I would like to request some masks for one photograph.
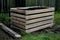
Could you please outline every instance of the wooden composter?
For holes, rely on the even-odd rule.
[[[42,7],[38,6],[34,6],[32,7],[24,7],[12,8],[10,9],[11,13],[11,21],[13,26],[15,26],[21,30],[27,32],[28,33],[36,31],[42,29],[49,27],[52,27],[54,24],[54,9],[55,11],[54,7]]]

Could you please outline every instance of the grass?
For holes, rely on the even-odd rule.
[[[56,12],[55,15],[55,23],[56,25],[60,25],[60,12]]]
[[[43,33],[45,32],[39,33],[28,34],[23,32],[21,33],[22,35],[22,39],[18,39],[21,40],[60,40],[60,33],[56,33],[48,31],[50,32],[46,33]],[[58,25],[56,26],[60,25],[60,12],[56,12],[55,15],[55,25]],[[5,14],[4,18],[6,16]],[[8,19],[8,18],[9,17],[5,18]],[[0,18],[1,20],[1,16]],[[3,17],[2,16],[2,18],[3,18]]]
[[[7,20],[9,20],[9,14],[5,13],[4,15],[4,13],[0,13],[0,22]]]
[[[20,40],[60,40],[60,34],[54,33],[43,33],[41,34],[37,34],[33,35],[35,34],[31,35],[33,34],[26,35]]]

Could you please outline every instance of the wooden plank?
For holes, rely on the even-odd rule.
[[[24,14],[32,14],[44,12],[50,11],[54,11],[56,9],[54,7],[50,7],[50,8],[43,9],[31,10],[19,10],[16,8],[11,8],[10,11],[12,11]]]
[[[50,13],[38,14],[34,15],[26,16],[26,19],[30,19],[40,17],[51,15],[54,15],[54,12],[50,12]]]
[[[52,18],[51,20],[48,20],[36,23],[28,25],[26,25],[26,29],[35,27],[41,25],[48,23],[53,22]]]
[[[49,27],[51,27],[55,24],[51,23],[46,25],[40,26],[35,27],[37,28],[30,29],[26,30],[28,29],[24,30],[18,27],[14,26],[13,28],[23,31],[27,33],[29,33],[39,30]]]
[[[26,23],[20,22],[12,19],[11,21],[13,22],[21,25],[24,26],[26,25]]]
[[[34,20],[28,20],[28,21],[26,21],[24,20],[24,21],[19,18],[19,19],[12,17],[11,20],[14,20],[19,22],[26,23],[26,24],[34,23],[34,22],[43,21],[43,20],[53,19],[53,16],[45,17],[43,18],[34,19]],[[19,19],[20,19],[20,20]]]
[[[26,25],[26,23],[23,24],[22,22],[16,21],[15,20],[12,20],[12,22],[17,23],[15,25],[19,26],[19,27],[21,27],[21,28],[25,28],[25,29],[32,28],[32,27],[35,27],[39,25],[43,25],[43,24],[50,23],[50,22],[53,22],[53,19],[50,20],[42,21],[42,22],[34,23],[34,24]],[[24,25],[24,26],[21,25]],[[24,27],[25,26],[25,27]]]
[[[23,25],[18,22],[14,21],[11,22],[14,22],[16,26],[17,25],[19,27],[26,29],[32,28],[37,26],[42,25],[48,23],[53,22],[53,20],[49,20],[41,22],[40,22],[28,25],[21,26]],[[25,27],[24,28],[24,26],[25,26]]]
[[[26,21],[26,20],[20,18],[14,17],[12,17],[10,18],[18,21],[23,22],[27,24],[36,22],[49,19],[54,18],[54,16],[49,16],[47,17],[39,18],[31,20]]]
[[[18,29],[18,30],[26,32],[25,28],[23,28],[19,27],[18,23],[17,25],[11,24],[11,28]]]
[[[11,11],[17,10],[17,8],[10,8],[10,12]]]
[[[12,16],[11,18],[13,21],[13,19],[18,21],[23,22],[25,23],[26,21],[27,20],[15,17]]]
[[[54,12],[49,12],[51,13],[46,13],[40,14],[32,15],[28,16],[22,15],[11,13],[11,16],[14,16],[27,19],[31,19],[35,18],[40,17],[51,15],[54,15]]]
[[[29,33],[39,30],[49,27],[53,26],[53,23],[52,23],[50,24],[49,24],[37,27],[32,29],[26,30],[27,33]]]
[[[51,8],[44,9],[32,10],[26,10],[26,14],[32,14],[44,12],[50,11],[54,11],[56,9],[53,7],[49,7]]]
[[[0,27],[2,29],[6,32],[8,33],[15,38],[20,38],[22,36],[20,35],[9,28],[3,24],[1,23],[0,25],[3,27]]]
[[[16,16],[22,18],[26,18],[26,16],[24,15],[20,15],[15,13],[11,13],[11,16]]]
[[[19,10],[16,8],[11,8],[10,11],[14,11],[19,13],[23,13],[24,15],[25,11],[26,10]]]
[[[49,16],[47,17],[39,18],[31,20],[26,21],[26,24],[32,23],[40,21],[50,19],[55,17],[53,16]]]
[[[13,25],[18,28],[22,30],[25,29],[25,26],[23,26],[19,24],[12,21],[11,25]],[[13,28],[14,28],[14,27],[13,26]]]

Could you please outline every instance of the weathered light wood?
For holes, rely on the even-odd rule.
[[[12,16],[18,16],[16,17],[27,18],[25,17],[27,16],[18,14],[14,13],[11,13]]]
[[[12,17],[10,18],[18,21],[23,22],[27,24],[36,22],[44,20],[51,19],[52,17],[52,20],[54,16],[53,15],[51,16],[40,18],[35,19],[26,21],[26,20],[20,18],[14,17]]]
[[[45,25],[42,26],[39,26],[35,28],[27,30],[25,31],[28,33],[29,33],[39,30],[49,27],[53,26],[53,23]]]
[[[23,26],[19,24],[12,21],[11,20],[12,23],[10,24],[17,26],[19,28],[25,29],[25,26]]]
[[[37,26],[42,25],[47,23],[54,22],[51,20],[48,20],[44,21],[32,24],[28,25],[26,25],[26,29],[32,28]]]
[[[54,13],[55,12],[51,12],[49,13],[39,14],[28,16],[26,16],[26,19],[30,19],[35,18],[46,16],[53,15]]]
[[[13,17],[12,15],[11,20],[16,20],[22,22],[24,22],[25,24],[26,20],[24,19],[23,19],[15,17]]]
[[[21,10],[17,8],[11,8],[10,11],[13,11],[24,14],[26,13],[27,14],[34,14],[32,13],[36,14],[35,13],[45,12],[50,11],[54,11],[56,9],[53,7],[44,9],[32,10]]]
[[[49,24],[44,25],[40,26],[35,27],[37,28],[28,29],[24,29],[20,28],[18,24],[17,25],[18,27],[12,25],[13,27],[11,28],[13,28],[24,31],[27,33],[29,33],[39,30],[49,27],[51,27],[55,24],[53,23],[51,23]]]
[[[43,25],[43,24],[51,23],[52,22],[53,23],[52,19],[51,20],[46,20],[46,21],[38,22],[38,23],[30,24],[30,25],[26,25],[26,23],[25,24],[22,24],[19,22],[18,21],[12,21],[12,22],[17,23],[15,25],[18,25],[20,27],[25,29],[33,28],[33,27],[39,26],[39,25]],[[24,25],[23,27],[22,25]],[[21,27],[22,26],[22,27]]]
[[[25,26],[26,24],[27,23],[20,22],[12,19],[11,21],[12,21],[18,24]]]
[[[39,30],[44,28],[53,26],[54,14],[54,9],[55,11],[54,7],[49,7],[51,8],[41,9],[29,10],[25,10],[20,8],[12,9],[10,10],[12,11],[11,14],[11,18],[12,24],[16,26],[22,30],[28,33]],[[24,8],[24,7],[23,6],[23,8]],[[45,25],[44,26],[44,24],[45,24]]]
[[[52,18],[53,20],[53,16],[49,16],[47,17],[39,18],[27,21],[26,20],[26,24],[32,23],[44,20],[51,19]]]
[[[25,13],[25,11],[23,10],[19,10],[16,8],[11,8],[10,11],[13,11],[21,13]]]
[[[26,15],[21,15],[13,13],[10,14],[13,16],[15,16],[23,18],[30,19],[40,17],[52,15],[54,15],[54,12],[47,12],[49,13],[45,13],[33,15],[25,16]],[[38,15],[38,16],[37,17],[37,15]]]
[[[22,36],[20,35],[9,28],[2,23],[0,25],[2,26],[0,28],[4,30],[4,31],[8,33],[15,38],[20,38]]]
[[[50,11],[54,11],[55,10],[54,7],[50,7],[52,8],[43,9],[33,10],[28,10],[27,9],[26,14],[32,14],[44,12]]]

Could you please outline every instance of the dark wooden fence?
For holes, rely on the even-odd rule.
[[[60,0],[56,0],[56,10],[59,11],[60,11]]]
[[[25,5],[26,6],[55,6],[55,0],[15,0],[15,5],[20,6],[22,5],[23,7]],[[24,3],[24,1],[25,1],[25,2]],[[24,4],[24,5],[23,5],[23,4]]]
[[[23,4],[26,4],[26,6],[55,6],[55,0],[26,0],[26,3]],[[9,12],[9,9],[10,7],[15,7],[15,6],[17,7],[18,6],[20,7],[19,5],[21,4],[20,2],[17,2],[22,0],[1,0],[0,5],[2,6],[0,7],[2,12]],[[59,4],[58,2],[57,4]],[[20,3],[20,4],[19,3]],[[18,4],[19,4],[19,5]],[[16,5],[17,5],[17,6]],[[58,6],[59,7],[59,6]]]
[[[1,12],[9,12],[10,4],[9,5],[10,1],[8,0],[0,0],[1,4],[0,2],[1,5],[0,10],[1,8]]]

